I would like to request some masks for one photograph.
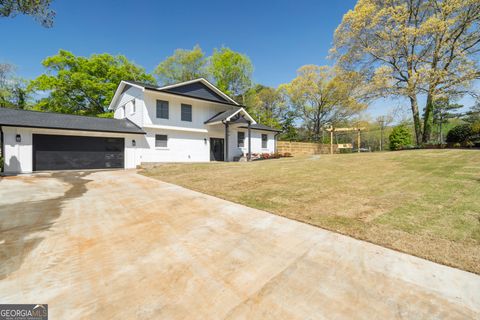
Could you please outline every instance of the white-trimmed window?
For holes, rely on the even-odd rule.
[[[185,104],[181,104],[181,121],[193,122],[192,121],[192,105]]]
[[[167,101],[161,100],[157,100],[156,103],[156,117],[158,118],[165,119],[169,119],[169,102]]]
[[[135,114],[136,110],[136,100],[134,99],[132,100],[131,101],[131,114]]]
[[[238,132],[237,135],[237,147],[241,148],[245,147],[245,132]]]
[[[261,136],[262,144],[262,148],[266,149],[268,145],[268,135],[266,134],[262,134]]]
[[[155,134],[155,147],[158,148],[167,148],[168,146],[168,135],[161,135],[157,134],[156,136]]]

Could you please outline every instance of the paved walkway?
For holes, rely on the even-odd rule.
[[[41,174],[0,179],[0,303],[49,303],[50,319],[111,318],[200,319],[480,319],[480,276],[437,264],[307,225],[138,175],[133,171],[100,171]]]

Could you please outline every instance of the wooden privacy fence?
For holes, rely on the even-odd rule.
[[[305,142],[278,141],[277,142],[277,153],[289,153],[293,156],[305,155],[324,154],[330,154],[330,144],[325,144]],[[338,149],[338,145],[333,143],[333,152],[337,153]]]

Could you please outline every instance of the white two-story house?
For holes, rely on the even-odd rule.
[[[202,78],[191,81],[160,87],[129,81],[121,81],[108,108],[114,112],[114,119],[110,119],[0,108],[0,141],[4,164],[4,173],[25,173],[34,171],[51,170],[117,168],[134,168],[142,163],[232,161],[240,159],[249,159],[251,154],[275,152],[276,138],[278,130],[259,124],[235,101],[206,80]]]
[[[244,108],[205,79],[201,78],[195,80],[162,87],[157,87],[129,81],[122,81],[119,86],[108,109],[114,110],[114,119],[128,119],[144,130],[147,134],[141,139],[136,139],[136,163],[147,162],[187,162],[230,161],[236,160],[243,156],[247,158],[250,153],[273,153],[275,149],[275,140],[278,130],[258,124],[247,112]]]

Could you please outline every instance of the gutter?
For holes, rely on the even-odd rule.
[[[9,127],[29,128],[48,129],[56,130],[73,131],[97,132],[111,133],[132,134],[140,134],[144,135],[147,133],[142,130],[142,132],[119,131],[104,130],[92,129],[87,129],[69,128],[51,127],[47,126],[29,125],[19,125],[11,124],[7,125],[3,124],[2,126]]]

